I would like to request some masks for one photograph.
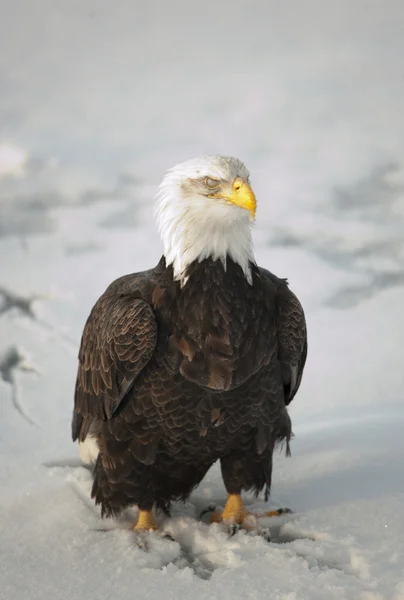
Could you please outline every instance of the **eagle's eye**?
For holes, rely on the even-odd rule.
[[[206,185],[211,189],[214,189],[218,187],[220,183],[219,181],[209,177],[207,177],[205,181]]]

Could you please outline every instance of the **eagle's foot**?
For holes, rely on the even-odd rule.
[[[174,547],[174,553],[175,555],[178,544],[172,535],[160,529],[156,530],[150,529],[151,530],[133,528],[134,534],[135,534],[134,541],[135,545],[141,550],[147,553],[152,552],[153,553],[163,548],[166,552],[170,548],[169,552],[172,553]]]
[[[269,528],[261,526],[253,515],[249,515],[249,516],[242,524],[226,523],[228,534],[232,537],[237,534],[241,530],[246,531],[247,535],[252,536],[258,536],[262,538],[267,542],[271,542],[271,533]]]
[[[158,526],[154,518],[152,511],[140,510],[138,520],[134,528],[135,531],[158,531]]]
[[[261,513],[254,513],[256,518],[261,518],[276,517],[281,516],[287,514],[292,514],[293,512],[291,509],[287,508],[279,508],[279,509],[267,512]]]
[[[262,538],[267,542],[271,542],[271,533],[269,529],[270,528],[264,528],[262,527],[257,530],[256,535],[257,535]]]
[[[240,494],[229,494],[224,510],[222,512],[215,510],[210,517],[210,523],[220,523],[222,522],[228,524],[234,528],[232,529],[237,529],[237,526],[242,526],[248,529],[251,519],[255,520],[255,517],[247,511],[241,498]]]
[[[269,541],[269,534],[268,529],[260,526],[258,519],[284,515],[293,512],[287,508],[283,508],[262,513],[251,513],[247,511],[241,498],[240,494],[230,494],[227,501],[223,513],[215,509],[210,518],[210,523],[223,523],[229,526],[229,532],[233,536],[241,527],[249,532],[261,535]]]

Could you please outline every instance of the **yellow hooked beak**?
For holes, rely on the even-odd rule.
[[[245,180],[238,176],[234,181],[229,191],[224,190],[216,193],[210,194],[210,197],[226,199],[226,201],[246,210],[250,212],[250,221],[254,220],[256,209],[256,200],[255,195],[250,186]]]

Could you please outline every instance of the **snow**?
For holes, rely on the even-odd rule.
[[[0,145],[0,178],[6,176],[21,176],[23,172],[24,165],[27,159],[26,153],[20,149],[12,145],[11,145],[5,143]]]
[[[404,600],[403,362],[404,326],[404,82],[402,69],[404,8],[399,0],[382,3],[357,0],[264,2],[260,0],[227,4],[207,0],[199,5],[181,0],[133,3],[79,0],[67,2],[17,0],[2,10],[0,71],[0,367],[0,599],[50,600],[108,598],[174,599],[234,598],[284,600]],[[289,506],[295,513],[262,521],[271,528],[272,542],[239,531],[234,537],[195,519],[209,503],[224,504],[225,492],[216,464],[186,505],[175,506],[173,517],[162,525],[176,541],[149,536],[139,548],[129,527],[137,515],[131,509],[118,521],[102,521],[90,498],[91,477],[70,440],[70,424],[78,345],[83,324],[96,298],[116,276],[156,265],[162,248],[152,216],[152,199],[163,171],[182,159],[215,152],[239,156],[249,167],[259,204],[254,239],[258,263],[287,278],[305,306],[309,329],[309,358],[302,386],[290,409],[295,433],[291,459],[277,456],[270,508]],[[245,499],[254,510],[267,507],[262,500]]]

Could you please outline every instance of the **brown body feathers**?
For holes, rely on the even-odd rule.
[[[247,282],[241,268],[229,259],[226,271],[221,262],[209,259],[189,265],[185,287],[173,279],[173,273],[163,257],[156,269],[123,277],[112,283],[95,305],[86,324],[81,343],[72,428],[74,440],[84,441],[88,435],[97,439],[100,452],[95,468],[93,492],[96,502],[101,504],[103,514],[116,514],[128,505],[135,504],[146,510],[155,505],[167,511],[172,500],[185,499],[215,461],[220,458],[224,482],[229,493],[237,493],[244,489],[270,489],[273,447],[280,440],[290,440],[291,424],[286,408],[296,393],[300,384],[307,353],[306,325],[301,305],[285,281],[252,264],[252,286]]]

